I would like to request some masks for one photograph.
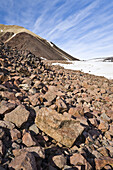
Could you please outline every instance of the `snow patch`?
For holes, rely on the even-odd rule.
[[[51,47],[55,46],[49,41],[47,41]]]
[[[48,60],[46,58],[40,57],[42,60]]]
[[[63,56],[62,57],[64,58],[68,61],[70,61],[67,57]]]
[[[72,64],[65,64],[55,63],[52,65],[59,65],[64,67],[65,69],[78,70],[83,71],[81,72],[92,74],[98,76],[103,76],[109,79],[113,79],[113,62],[103,62],[99,61],[97,62],[93,61],[89,60],[91,61],[72,61],[71,60]]]
[[[11,38],[15,37],[16,35],[15,33]]]

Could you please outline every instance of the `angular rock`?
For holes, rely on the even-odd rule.
[[[13,150],[13,153],[15,157],[20,155],[23,151],[25,152],[28,151],[26,152],[31,152],[35,157],[39,157],[44,159],[45,157],[45,152],[44,148],[43,148],[40,146],[36,146],[34,147],[28,147],[21,149],[17,149]]]
[[[36,145],[36,143],[33,139],[30,133],[26,132],[23,136],[22,141],[27,147],[34,146]]]
[[[99,170],[103,168],[107,165],[110,165],[113,169],[113,158],[107,157],[100,157],[99,159],[95,159],[96,170]]]
[[[4,121],[0,120],[0,126],[4,128],[11,129],[11,130],[16,126],[14,124],[8,121]]]
[[[25,123],[28,119],[30,114],[29,110],[28,112],[23,105],[20,105],[18,106],[11,112],[5,115],[5,116],[4,120],[7,121],[14,123],[16,126],[20,128],[24,122]]]
[[[58,168],[62,169],[66,164],[66,157],[65,159],[64,155],[57,155],[52,158],[52,159],[54,163]]]
[[[18,156],[13,159],[9,165],[9,167],[16,169],[17,169],[20,170],[18,169],[31,170],[37,170],[36,165],[35,157],[34,157],[32,153],[26,152],[21,153],[19,156]]]
[[[11,131],[10,129],[10,133],[11,135],[12,141],[14,141],[20,138],[21,138],[21,132],[20,131],[16,129],[12,129]]]
[[[58,109],[58,112],[62,112],[67,111],[67,106],[63,100],[59,98],[57,98],[56,101],[56,106],[58,107],[57,111]]]
[[[39,129],[40,129],[60,143],[68,147],[71,147],[79,135],[81,135],[81,134],[85,128],[84,127],[80,125],[80,122],[70,118],[66,118],[66,117],[56,112],[56,111],[49,108],[41,108],[37,113],[37,115],[35,121],[35,122]]]
[[[77,153],[73,154],[70,158],[70,163],[73,165],[77,166],[81,166],[81,170],[83,165],[85,169],[88,170],[92,170],[92,167],[91,166],[83,156],[79,153]]]
[[[29,129],[30,131],[35,133],[36,134],[40,133],[39,132],[39,130],[35,124],[33,124],[33,125],[29,127]]]
[[[50,86],[48,90],[44,96],[44,98],[49,102],[53,102],[51,101],[55,100],[56,96],[56,87],[54,86]]]
[[[73,107],[72,106],[69,110],[69,114],[70,114],[76,117],[81,117],[81,115],[79,113],[78,109]]]
[[[1,100],[0,107],[0,114],[4,114],[9,112],[15,108],[15,104],[11,103],[8,102],[3,100],[2,102]]]

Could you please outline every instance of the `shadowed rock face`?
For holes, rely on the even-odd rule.
[[[6,44],[12,47],[13,48],[17,47],[18,50],[26,51],[25,50],[32,52],[35,55],[44,59],[53,60],[78,60],[65,52],[59,48],[51,42],[48,41],[40,37],[26,29],[22,27],[16,26],[7,26],[0,24],[0,40],[4,42]]]

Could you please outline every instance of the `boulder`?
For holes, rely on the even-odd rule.
[[[71,147],[79,135],[83,132],[85,128],[81,125],[80,126],[80,121],[77,121],[74,119],[66,117],[65,116],[60,114],[54,110],[44,107],[46,108],[41,108],[37,113],[37,115],[35,121],[35,122],[39,129],[40,129],[48,135],[53,138],[60,143],[68,147]]]
[[[10,168],[18,169],[31,170],[37,170],[36,165],[35,157],[34,157],[32,153],[25,151],[27,152],[23,152],[18,156],[13,159],[9,165]]]
[[[18,106],[11,112],[5,115],[5,116],[4,120],[7,121],[14,123],[16,126],[20,128],[24,122],[25,123],[28,119],[30,114],[29,110],[28,112],[23,105],[20,105]]]

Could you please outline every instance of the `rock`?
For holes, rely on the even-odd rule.
[[[33,125],[29,127],[29,129],[30,131],[35,133],[36,134],[40,133],[39,132],[39,130],[35,124],[33,124]]]
[[[27,147],[34,146],[36,145],[36,143],[33,139],[30,133],[26,132],[23,136],[22,141]]]
[[[11,130],[16,126],[14,124],[8,121],[4,121],[0,120],[0,126],[4,128],[11,129]]]
[[[56,96],[56,87],[54,86],[50,86],[48,90],[44,96],[44,98],[49,102],[53,102],[51,101],[55,100]]]
[[[11,135],[12,141],[14,141],[20,138],[21,138],[21,132],[20,131],[16,129],[12,129],[11,131],[10,129],[10,133]]]
[[[109,128],[109,126],[107,122],[101,121],[98,127],[98,129],[102,131],[102,132],[106,132]]]
[[[110,122],[110,118],[104,113],[102,113],[100,117],[101,119],[107,122]]]
[[[75,166],[81,166],[81,169],[83,165],[84,167],[84,169],[88,170],[92,170],[92,167],[91,166],[83,156],[79,153],[77,153],[73,154],[70,158],[70,163]]]
[[[6,170],[1,166],[0,166],[0,170]]]
[[[41,94],[37,93],[31,96],[29,96],[29,100],[33,106],[35,106],[39,104],[40,104],[40,103],[39,99],[40,95]]]
[[[5,116],[4,120],[7,121],[14,123],[16,126],[20,128],[24,122],[25,123],[28,119],[30,114],[29,110],[28,112],[23,105],[20,105],[18,106],[11,112],[5,115]]]
[[[5,137],[5,132],[3,128],[0,128],[0,139],[6,138]]]
[[[66,157],[65,159],[64,155],[57,155],[52,158],[53,162],[58,168],[62,169],[66,164]]]
[[[12,101],[14,100],[15,101],[19,103],[19,102],[14,93],[13,92],[3,91],[1,92],[0,93],[3,98],[6,98]]]
[[[3,100],[3,101],[0,102],[0,114],[5,114],[9,112],[15,108],[15,104],[11,103],[8,102]]]
[[[37,146],[33,147],[28,147],[21,149],[17,149],[13,150],[13,153],[15,157],[20,155],[23,151],[25,152],[28,151],[26,152],[31,152],[35,157],[39,158],[39,157],[44,159],[45,157],[45,152],[44,148],[43,148],[40,146]]]
[[[81,117],[81,114],[80,116],[79,112],[77,108],[72,107],[70,108],[68,113],[76,117]]]
[[[110,157],[113,158],[113,146],[106,146],[106,148],[109,152]]]
[[[4,146],[2,141],[0,139],[0,153],[2,156],[5,152],[5,146]]]
[[[103,154],[101,155],[107,157],[108,156],[108,152],[106,148],[107,147],[102,146],[104,147],[101,147],[98,149],[99,153]]]
[[[103,168],[107,165],[110,165],[113,169],[113,158],[107,157],[100,157],[99,159],[95,159],[95,164],[96,170],[99,170]]]
[[[37,115],[35,121],[35,122],[39,129],[40,129],[48,135],[55,139],[55,140],[68,147],[71,147],[79,135],[81,135],[81,134],[85,128],[84,127],[80,125],[80,122],[73,119],[69,119],[62,115],[57,113],[56,111],[48,108],[41,108],[37,113]]]
[[[32,153],[26,152],[21,153],[19,156],[18,156],[13,159],[9,165],[9,167],[16,169],[32,170],[37,170],[36,165],[35,157],[34,157]]]
[[[67,105],[66,104],[62,99],[58,98],[56,100],[56,106],[58,107],[57,111],[59,112],[63,112],[67,111]]]

